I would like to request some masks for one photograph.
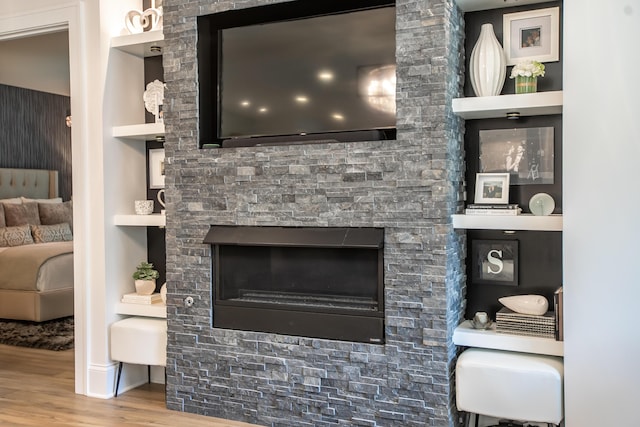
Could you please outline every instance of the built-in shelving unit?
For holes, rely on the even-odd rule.
[[[513,94],[483,97],[463,97],[452,100],[452,111],[458,116],[466,120],[501,119],[516,119],[521,117],[559,115],[563,114],[563,90],[550,91],[524,94]],[[487,331],[473,328],[470,321],[465,320],[454,330],[453,339],[454,344],[464,347],[473,347],[556,356],[563,356],[564,350],[563,342],[550,338],[533,337],[500,333],[496,331],[495,322]],[[469,215],[459,214],[451,216],[453,227],[457,229],[480,230],[527,231],[563,232],[563,214],[537,216],[530,214],[512,215]],[[462,13],[544,3],[549,0],[455,0]],[[504,127],[502,122],[498,122],[497,128]],[[532,239],[538,238],[536,234]]]
[[[562,91],[550,91],[548,92],[542,92],[526,94],[518,94],[494,96],[457,98],[453,100],[452,107],[455,114],[467,120],[474,119],[502,118],[509,117],[509,115],[526,116],[562,114],[563,98]]]
[[[141,58],[156,56],[161,55],[164,44],[164,36],[162,31],[150,31],[148,32],[119,36],[112,39],[111,47],[131,54]],[[138,123],[138,124],[115,126],[111,129],[113,137],[125,140],[135,140],[143,142],[150,140],[164,140],[165,128],[164,123]],[[146,215],[122,214],[118,214],[114,216],[114,224],[120,226],[132,226],[143,227],[154,226],[163,227],[167,224],[165,215],[158,214]]]
[[[563,219],[562,215],[537,216],[530,214],[512,215],[468,215],[460,214],[458,215],[453,215],[452,221],[454,228],[463,229],[481,229],[504,230],[521,230],[544,231],[562,231],[563,223]]]
[[[550,338],[533,337],[499,333],[496,330],[495,322],[488,330],[476,329],[471,326],[471,322],[467,320],[463,322],[454,330],[453,339],[454,344],[461,346],[484,348],[548,355],[557,356],[563,356],[563,342]]]
[[[138,34],[132,34],[115,37],[111,39],[111,48],[133,55],[130,60],[138,63],[148,57],[161,55],[164,47],[164,36],[161,31],[149,31]],[[123,141],[139,141],[143,145],[133,144],[134,148],[143,156],[136,156],[143,162],[137,166],[144,168],[148,167],[144,161],[145,141],[154,140],[163,140],[165,132],[164,123],[136,123],[132,124],[112,126],[112,136]],[[138,215],[131,213],[113,214],[113,222],[116,226],[125,227],[166,227],[166,216],[162,214]],[[167,318],[167,308],[164,303],[148,304],[136,304],[119,302],[116,303],[115,313],[126,316],[137,316],[163,318]],[[142,229],[130,235],[137,235],[138,242],[142,247],[146,247],[146,238]],[[146,193],[146,182],[143,180],[130,183],[139,190]],[[140,92],[140,110],[144,108],[142,96]],[[132,74],[131,79],[143,78],[142,73],[138,76]],[[140,120],[144,121],[143,116],[137,115],[133,120]],[[124,115],[119,119],[126,122],[129,117]]]

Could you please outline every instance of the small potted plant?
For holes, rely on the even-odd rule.
[[[141,262],[136,268],[136,269],[132,276],[135,281],[136,293],[142,295],[150,295],[154,293],[156,286],[156,280],[159,276],[159,272],[153,268],[153,263]]]
[[[545,73],[545,65],[537,61],[528,60],[519,63],[514,66],[511,72],[510,78],[515,78],[515,94],[528,93],[535,93],[537,90],[537,77],[544,77]]]

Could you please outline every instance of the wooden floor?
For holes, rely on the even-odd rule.
[[[171,411],[165,409],[163,385],[153,384],[142,386],[124,393],[117,398],[105,400],[74,394],[74,373],[73,350],[59,352],[10,346],[0,344],[0,426],[78,426],[123,427],[130,426],[249,427],[249,424]]]

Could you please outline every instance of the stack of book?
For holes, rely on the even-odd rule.
[[[469,204],[465,210],[465,215],[519,215],[522,210],[518,204]]]
[[[142,295],[135,293],[130,293],[128,294],[124,294],[121,301],[124,303],[143,304],[153,304],[157,303],[162,302],[161,293],[154,293],[150,295]]]
[[[553,339],[555,332],[555,320],[553,312],[548,312],[543,315],[533,315],[518,313],[506,308],[502,308],[496,315],[496,332],[499,333],[519,335],[538,337],[549,338]]]
[[[561,286],[555,291],[554,296],[554,301],[555,323],[555,339],[559,341],[563,341],[563,287]]]

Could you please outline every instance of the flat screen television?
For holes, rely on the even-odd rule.
[[[395,0],[299,0],[229,11],[198,17],[198,74],[200,147],[213,147],[395,139],[396,118],[395,101]]]

